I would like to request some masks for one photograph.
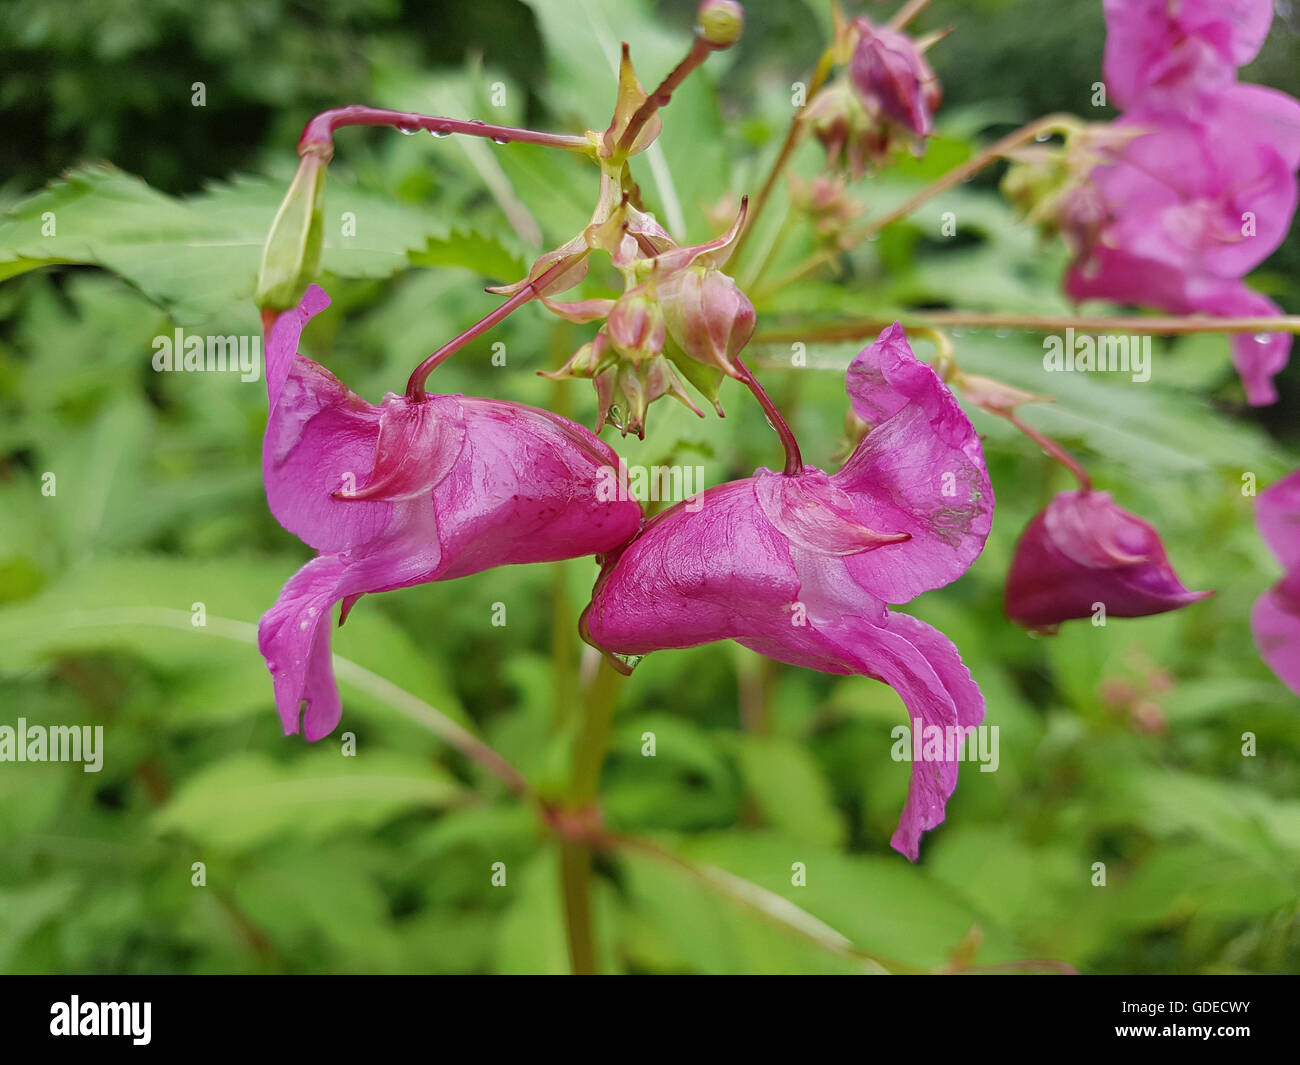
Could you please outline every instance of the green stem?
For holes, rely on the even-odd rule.
[[[565,800],[569,810],[580,811],[593,806],[608,745],[621,677],[603,655],[586,692],[583,719],[574,752],[571,780]],[[589,843],[571,837],[561,839],[560,854],[562,888],[571,970],[575,975],[595,974],[597,967],[591,897],[592,852]]]
[[[575,840],[565,838],[560,840],[561,881],[571,969],[572,975],[595,975],[597,971],[591,904],[591,890],[592,852],[587,846]]]
[[[572,807],[586,806],[594,802],[607,749],[622,676],[602,657],[585,694],[584,717],[575,749],[571,781],[567,797]]]
[[[741,260],[741,252],[771,196],[777,181],[783,172],[800,140],[803,130],[803,117],[809,105],[825,83],[834,67],[834,48],[827,48],[820,59],[803,105],[793,117],[785,139],[759,192],[755,198],[745,224],[728,258],[727,267],[735,275]]]

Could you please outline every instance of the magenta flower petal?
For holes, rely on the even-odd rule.
[[[1062,492],[1028,524],[1017,546],[1005,588],[1005,612],[1015,622],[1030,629],[1050,629],[1065,621],[1093,616],[1100,603],[1109,617],[1144,617],[1183,607],[1213,593],[1188,591],[1177,579],[1156,530],[1146,522],[1113,504],[1107,492]]]
[[[1177,108],[1226,88],[1235,80],[1238,69],[1257,55],[1267,35],[1273,17],[1272,0],[1116,0],[1105,0],[1107,35],[1104,68],[1106,82],[1115,103],[1126,108],[1145,103]]]
[[[1300,568],[1300,470],[1296,470],[1262,493],[1256,501],[1256,520],[1261,536],[1282,565],[1287,569]]]
[[[876,27],[863,17],[855,21],[859,31],[859,42],[850,60],[850,76],[855,87],[864,100],[875,102],[891,119],[919,138],[928,138],[933,130],[933,114],[940,102],[941,90],[936,76],[914,41],[904,33],[884,26]]]
[[[1233,362],[1244,385],[1248,402],[1254,406],[1270,405],[1279,399],[1272,379],[1286,367],[1292,348],[1293,339],[1290,333],[1236,334],[1231,339]],[[1207,290],[1193,289],[1190,297],[1195,309],[1221,317],[1264,317],[1282,315],[1282,309],[1271,300],[1239,283],[1228,283],[1211,287]]]
[[[262,460],[269,504],[280,523],[323,553],[291,579],[259,627],[259,644],[274,678],[277,704],[287,733],[302,729],[310,740],[327,734],[339,721],[340,706],[330,661],[330,629],[333,604],[343,601],[345,614],[361,595],[471,574],[498,565],[562,559],[610,551],[629,539],[641,524],[641,506],[630,498],[603,498],[601,486],[618,466],[617,453],[578,425],[556,415],[516,404],[454,396],[431,396],[418,403],[391,394],[376,408],[347,390],[334,376],[294,351],[303,323],[329,301],[314,285],[300,307],[279,316],[268,344],[268,392],[272,400]]]
[[[1251,624],[1256,646],[1262,659],[1283,683],[1293,692],[1300,696],[1300,568],[1296,568],[1257,599],[1251,614]]]
[[[631,656],[729,638],[782,662],[827,672],[870,676],[894,687],[921,725],[965,727],[983,719],[983,699],[952,645],[938,632],[886,606],[956,579],[979,553],[988,534],[993,503],[979,442],[968,420],[934,372],[918,362],[896,326],[854,361],[848,387],[855,407],[876,425],[840,473],[830,476],[810,466],[795,476],[761,469],[751,478],[711,488],[691,509],[680,503],[648,521],[630,544],[608,557],[581,624],[587,640],[607,650]],[[893,846],[915,860],[922,832],[938,824],[956,781],[957,761],[942,759],[914,764],[912,787]]]
[[[890,603],[904,603],[925,591],[948,584],[965,572],[981,552],[991,527],[995,500],[978,435],[949,389],[930,367],[915,358],[898,323],[883,331],[878,340],[857,356],[848,371],[848,390],[855,412],[874,428],[831,481],[851,498],[860,524],[883,533],[907,533],[911,540],[853,558],[848,565],[856,581]]]
[[[1256,520],[1262,538],[1287,571],[1283,578],[1257,600],[1252,612],[1252,630],[1261,658],[1293,692],[1300,695],[1300,470],[1296,470],[1261,494],[1256,503]]]

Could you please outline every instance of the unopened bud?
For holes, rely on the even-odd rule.
[[[752,304],[733,279],[717,268],[695,265],[684,270],[660,289],[668,329],[677,343],[688,356],[706,365],[712,366],[735,378],[742,376],[732,361],[746,346],[753,334],[757,316]]]
[[[742,35],[744,23],[744,11],[742,6],[734,0],[705,0],[699,7],[697,22],[697,36],[716,49],[724,49],[736,43]]]
[[[319,267],[323,236],[323,193],[328,160],[315,152],[309,152],[302,157],[295,177],[274,219],[264,247],[256,291],[256,302],[262,310],[281,311],[296,307],[306,288],[316,277]]]
[[[616,301],[608,316],[607,327],[610,339],[620,354],[636,364],[661,353],[666,339],[666,329],[664,313],[657,300],[643,294],[626,294]]]
[[[850,76],[863,99],[875,101],[887,116],[919,138],[929,137],[933,128],[933,114],[941,99],[939,81],[914,41],[904,33],[885,27],[874,27],[866,19],[858,19],[860,38],[850,64]]]

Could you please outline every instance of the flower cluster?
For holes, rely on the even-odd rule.
[[[361,595],[463,576],[501,565],[598,555],[605,564],[581,625],[587,638],[607,651],[631,655],[731,638],[777,660],[829,672],[869,675],[895,687],[916,719],[941,727],[973,728],[983,717],[983,698],[951,642],[933,628],[888,608],[961,577],[982,550],[991,525],[993,497],[978,437],[951,393],[930,368],[917,362],[898,325],[856,358],[847,375],[853,410],[873,428],[838,474],[801,466],[711,488],[698,506],[679,504],[645,522],[635,499],[599,489],[611,470],[621,469],[616,453],[586,429],[550,412],[505,402],[459,396],[387,396],[378,407],[365,402],[296,348],[305,323],[330,302],[314,284],[298,306],[276,317],[267,344],[268,421],[262,454],[268,504],[281,525],[320,552],[290,580],[259,626],[259,646],[269,666],[285,731],[317,740],[336,727],[342,710],[329,656],[332,607],[342,601],[341,623]],[[957,761],[918,762],[894,846],[915,860],[921,833],[939,823],[957,779]]]
[[[931,367],[918,361],[900,324],[885,329],[848,367],[852,452],[833,475],[803,463],[795,437],[741,356],[756,330],[755,306],[726,269],[745,239],[748,200],[732,201],[727,231],[705,243],[683,244],[646,211],[628,162],[656,141],[662,108],[691,69],[740,37],[744,13],[732,0],[705,0],[689,55],[649,94],[638,82],[625,44],[612,122],[579,138],[492,126],[489,133],[584,153],[600,170],[599,195],[587,226],[537,259],[524,279],[492,289],[507,301],[417,366],[404,392],[372,406],[297,349],[304,325],[330,303],[313,278],[319,263],[323,186],[335,124],[384,124],[484,134],[475,124],[354,107],[323,113],[303,133],[300,171],[270,232],[257,291],[264,314],[269,411],[262,465],[271,513],[318,553],[286,585],[258,630],[285,730],[317,740],[335,728],[342,712],[329,652],[334,605],[344,620],[361,595],[465,576],[497,566],[595,556],[601,567],[580,631],[619,668],[645,653],[730,639],[777,661],[835,674],[869,676],[894,688],[920,726],[963,735],[983,720],[984,697],[947,636],[896,608],[962,577],[985,547],[995,502],[979,438],[948,384],[977,406],[1012,422],[1077,475],[1081,490],[1059,493],[1021,534],[1005,587],[1006,614],[1024,627],[1047,632],[1071,618],[1145,616],[1186,606],[1212,594],[1183,587],[1154,528],[1094,489],[1079,463],[1015,415],[1018,405],[1044,398],[959,370],[949,343]],[[1272,20],[1267,0],[1107,0],[1106,79],[1125,116],[1107,127],[1067,123],[1065,150],[1031,147],[1018,154],[1003,187],[1043,226],[1060,231],[1076,254],[1065,284],[1071,295],[1147,304],[1180,314],[1277,315],[1278,309],[1242,281],[1282,240],[1296,207],[1300,101],[1237,81],[1237,68],[1256,54]],[[715,406],[727,376],[753,392],[786,449],[786,466],[716,486],[647,520],[628,491],[608,492],[610,475],[626,476],[618,454],[589,430],[553,413],[511,402],[425,392],[429,372],[443,359],[533,298],[565,320],[596,325],[595,335],[548,377],[591,379],[599,401],[598,425],[643,436],[649,404],[669,394],[700,415],[687,384]],[[795,119],[787,150],[805,124],[828,148],[829,172],[790,185],[821,252],[843,250],[847,223],[861,209],[846,195],[847,182],[904,140],[921,147],[932,133],[940,87],[919,43],[895,27],[839,19],[820,75],[842,68]],[[1288,572],[1256,605],[1252,623],[1262,656],[1285,683],[1300,692],[1300,472],[1259,498],[1259,527]],[[957,779],[957,751],[918,760],[892,846],[915,861],[922,833],[940,824]],[[1289,336],[1241,337],[1235,355],[1252,403],[1269,402]],[[587,278],[594,252],[604,253],[621,283],[593,298],[559,299]],[[787,152],[754,204],[760,208]]]
[[[1075,299],[1099,298],[1159,308],[1174,314],[1204,313],[1221,317],[1269,317],[1282,313],[1273,301],[1248,287],[1242,279],[1277,248],[1287,233],[1297,205],[1297,169],[1300,165],[1300,102],[1279,91],[1237,82],[1238,68],[1255,57],[1266,37],[1273,15],[1271,0],[1105,0],[1108,31],[1104,80],[1113,100],[1124,112],[1111,131],[1120,135],[1109,156],[1063,204],[1064,227],[1073,233],[1076,256],[1066,279],[1066,292]],[[1233,358],[1252,405],[1276,401],[1272,378],[1287,362],[1291,344],[1289,333],[1240,334],[1233,339]]]
[[[845,71],[810,101],[803,117],[825,148],[831,166],[860,178],[870,166],[881,166],[898,142],[910,143],[918,153],[933,132],[933,115],[941,100],[941,85],[923,53],[930,42],[919,43],[901,31],[888,26],[877,26],[863,16],[850,21],[838,23],[831,55],[845,65]]]

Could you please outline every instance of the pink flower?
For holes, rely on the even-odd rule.
[[[338,723],[342,709],[331,665],[330,624],[333,604],[343,600],[343,618],[360,595],[457,577],[500,565],[561,559],[608,551],[632,536],[643,516],[635,500],[601,500],[602,475],[619,465],[615,452],[583,428],[555,414],[512,403],[456,396],[431,396],[419,403],[391,394],[377,407],[356,396],[324,368],[295,352],[304,323],[330,303],[327,295],[313,284],[298,307],[277,317],[266,347],[266,373],[270,410],[263,448],[263,470],[269,508],[281,524],[320,553],[291,579],[259,625],[259,645],[274,679],[276,699],[286,733],[302,730],[310,741],[328,734]]]
[[[1261,535],[1286,571],[1281,579],[1257,600],[1252,612],[1252,629],[1261,658],[1288,688],[1300,695],[1300,470],[1296,470],[1260,495],[1256,507],[1256,520]]]
[[[1273,15],[1272,0],[1105,0],[1107,35],[1104,68],[1106,84],[1114,102],[1125,108],[1144,105],[1178,108],[1224,90],[1236,80],[1237,69],[1256,57],[1269,31]]]
[[[1270,300],[1249,290],[1240,280],[1271,254],[1286,237],[1298,201],[1296,170],[1300,163],[1300,101],[1260,86],[1240,85],[1200,109],[1199,117],[1143,111],[1122,118],[1114,127],[1141,132],[1114,152],[1112,164],[1094,168],[1088,185],[1073,195],[1088,207],[1088,235],[1066,277],[1065,290],[1075,300],[1099,298],[1160,308],[1174,314],[1206,313],[1216,316],[1272,316],[1281,312]],[[1285,365],[1292,342],[1288,334],[1240,335],[1233,340],[1234,359],[1253,405],[1275,401],[1271,378]]]
[[[811,466],[792,476],[761,469],[751,478],[712,487],[691,509],[679,504],[648,521],[636,539],[608,558],[582,622],[585,637],[605,650],[632,655],[730,638],[777,660],[832,673],[869,675],[896,688],[913,718],[927,725],[967,730],[983,720],[984,700],[952,643],[937,630],[888,608],[961,577],[982,550],[990,528],[994,500],[978,437],[953,397],[929,367],[917,361],[897,324],[857,357],[848,372],[848,390],[855,412],[874,427],[841,470],[831,476]],[[911,859],[917,858],[920,834],[940,823],[957,778],[957,761],[940,759],[915,763],[907,804],[891,844]]]
[[[1213,593],[1187,591],[1175,575],[1156,530],[1148,523],[1115,505],[1107,492],[1068,491],[1059,494],[1028,524],[1017,546],[1005,588],[1005,612],[1016,623],[1034,630],[1051,630],[1066,620],[1094,616],[1100,603],[1109,617],[1140,617],[1184,607]]]
[[[860,37],[850,61],[850,76],[856,89],[871,110],[878,110],[917,138],[928,138],[933,130],[933,115],[941,100],[941,89],[937,77],[914,41],[904,33],[887,27],[876,27],[863,17],[854,21]]]

